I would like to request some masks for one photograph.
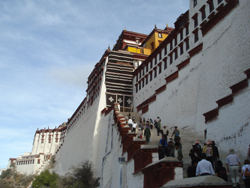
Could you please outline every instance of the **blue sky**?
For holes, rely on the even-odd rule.
[[[31,152],[34,135],[37,128],[41,129],[45,127],[53,128],[66,121],[74,112],[86,95],[87,79],[94,66],[100,59],[102,55],[109,45],[113,47],[123,29],[142,33],[149,34],[156,24],[158,28],[164,29],[167,23],[172,26],[181,13],[189,9],[189,0],[183,0],[89,0],[22,0],[0,0],[0,105],[0,168],[7,168],[8,159],[17,157],[25,152]]]

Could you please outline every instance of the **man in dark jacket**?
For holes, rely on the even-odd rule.
[[[171,152],[172,154],[172,150],[174,150],[174,148],[173,143],[171,139],[169,139],[168,144],[166,148],[166,151],[165,152],[167,157],[170,157]]]
[[[201,160],[202,148],[201,148],[199,139],[196,139],[195,143],[192,147],[192,148],[189,153],[190,158],[191,156],[192,165],[194,165],[194,160],[198,162]]]
[[[215,145],[215,143],[216,142],[212,141],[213,156],[213,159],[214,169],[218,168],[217,167],[217,162],[219,159],[219,153],[218,149]]]
[[[217,165],[216,172],[215,170],[216,176],[217,176],[225,180],[226,181],[228,181],[228,178],[226,169],[222,166],[222,162],[219,160],[218,159],[217,163],[216,167]]]
[[[144,132],[144,136],[146,137],[146,144],[148,144],[150,140],[151,134],[151,132],[148,126],[146,126],[146,128]]]

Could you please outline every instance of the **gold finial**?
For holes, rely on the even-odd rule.
[[[126,31],[126,26],[125,29]]]
[[[167,22],[166,27],[168,27],[168,23]]]

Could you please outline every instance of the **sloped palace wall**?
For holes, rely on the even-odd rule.
[[[102,135],[101,130],[100,132],[98,127],[108,125],[106,124],[102,124],[101,115],[101,110],[106,107],[106,103],[104,81],[105,79],[102,78],[100,86],[100,93],[99,97],[95,100],[91,106],[83,108],[78,113],[73,120],[72,125],[67,131],[66,136],[64,139],[63,143],[60,147],[56,154],[56,158],[57,164],[55,170],[58,174],[63,175],[68,172],[71,167],[77,165],[82,162],[88,161],[92,162],[94,166],[97,166],[96,161],[101,149],[102,148],[98,148],[100,135]],[[105,64],[108,62],[106,60]],[[100,175],[98,172],[98,176]]]
[[[170,65],[166,71],[154,81],[150,83],[134,95],[134,111],[138,110],[146,118],[155,118],[160,115],[163,123],[170,127],[175,126],[183,127],[188,126],[198,133],[202,133],[207,127],[208,137],[216,141],[223,156],[226,156],[229,148],[234,147],[239,154],[243,157],[249,142],[248,136],[246,134],[249,130],[250,107],[249,92],[249,86],[238,92],[233,95],[233,100],[222,107],[218,110],[218,101],[232,94],[232,89],[231,87],[247,78],[246,72],[250,67],[249,59],[250,59],[249,47],[250,35],[249,26],[250,22],[249,17],[250,4],[248,0],[241,0],[229,13],[207,32],[203,30],[199,30],[200,41],[196,44],[194,44],[192,35],[190,33],[190,50],[178,61]],[[134,170],[134,159],[129,160],[124,164],[119,164],[118,159],[123,154],[127,161],[129,153],[123,151],[124,137],[119,134],[119,125],[114,120],[114,112],[113,110],[108,113],[100,113],[105,107],[105,85],[103,76],[99,98],[88,108],[84,114],[79,116],[74,125],[67,133],[63,144],[58,151],[56,155],[57,164],[55,171],[62,175],[66,173],[72,165],[76,165],[87,160],[93,162],[97,177],[101,177],[101,187],[143,187],[144,181],[142,172],[133,174]],[[152,99],[147,104],[146,110],[141,108],[135,108],[148,99]],[[190,10],[190,26],[192,23],[192,17],[194,13]],[[157,156],[153,155],[152,163]],[[215,108],[217,113],[215,116],[213,113]]]
[[[193,42],[192,28],[194,23],[192,18],[194,14],[198,12],[199,25],[201,23],[199,10],[207,1],[198,2],[197,10],[190,9],[190,33],[189,37],[190,45],[190,50],[185,53],[166,69],[161,75],[157,76],[158,79],[151,82],[142,90],[135,94],[135,106],[139,107],[139,112],[143,113],[143,117],[150,118],[155,118],[160,115],[163,124],[169,127],[177,126],[182,129],[187,126],[202,134],[207,127],[208,137],[213,139],[219,142],[224,136],[220,130],[232,128],[227,126],[232,124],[229,118],[217,124],[222,128],[217,130],[216,127],[211,128],[210,125],[205,123],[205,114],[218,106],[217,101],[227,96],[232,93],[230,87],[242,81],[248,76],[243,72],[250,68],[249,57],[250,59],[249,48],[249,41],[250,37],[249,24],[249,11],[250,6],[249,2],[245,0],[235,1],[236,6],[222,19],[216,24],[217,18],[225,16],[221,14],[212,18],[209,24],[211,28],[207,33],[205,27],[200,26],[199,35],[200,40],[196,43]],[[246,150],[248,143],[241,145],[239,141],[235,146]],[[244,114],[249,114],[249,110],[238,109]],[[220,142],[219,149],[229,148]],[[242,122],[241,117],[234,117],[236,122]],[[239,127],[245,125],[248,121],[244,120]],[[140,106],[147,98],[149,102]],[[249,99],[244,105],[249,106]],[[206,13],[209,18],[208,10]],[[216,8],[216,0],[214,3]],[[146,106],[146,110],[142,109]],[[194,5],[191,3],[191,7]]]

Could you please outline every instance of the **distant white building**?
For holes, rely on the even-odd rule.
[[[63,141],[67,127],[66,123],[61,124],[58,128],[51,129],[47,129],[45,128],[40,130],[38,129],[35,134],[33,144],[32,152],[26,152],[22,155],[21,155],[16,158],[10,158],[9,161],[7,168],[10,168],[12,163],[15,163],[16,167],[16,170],[21,173],[31,174],[35,174],[40,172],[43,167],[44,167],[46,162],[50,159],[53,154],[54,156],[56,151],[60,146],[60,145]]]

